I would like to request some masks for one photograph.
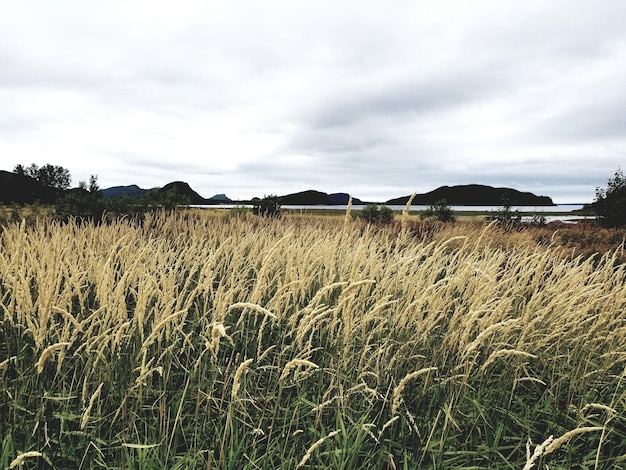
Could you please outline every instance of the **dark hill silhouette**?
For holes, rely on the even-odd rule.
[[[216,204],[223,201],[211,199],[206,199],[193,190],[188,183],[180,181],[176,181],[167,184],[161,188],[143,189],[136,185],[122,186],[113,187],[101,190],[103,197],[108,198],[112,198],[125,196],[136,197],[140,197],[152,191],[165,192],[172,190],[174,190],[180,195],[186,196],[191,204],[203,205],[210,204]]]
[[[329,204],[346,205],[349,201],[350,195],[346,193],[333,193],[328,195]],[[363,204],[363,200],[362,202],[359,198],[352,197],[352,204]]]
[[[328,194],[323,192],[312,190],[308,190],[278,197],[282,205],[325,205],[329,204],[328,198]]]
[[[500,206],[506,203],[517,206],[550,206],[554,204],[551,198],[546,196],[537,196],[529,192],[523,192],[509,188],[497,188],[485,185],[472,184],[468,185],[448,186],[443,186],[427,193],[416,195],[412,203],[416,205],[431,205],[443,200],[449,205],[486,206]],[[385,201],[389,205],[403,205],[407,203],[410,197],[410,195]]]
[[[0,203],[6,203],[31,204],[38,201],[43,204],[54,204],[64,193],[65,191],[43,185],[31,177],[6,171],[0,170]]]
[[[427,193],[417,195],[413,201],[414,205],[429,205],[445,199],[447,204],[452,205],[500,206],[504,204],[531,206],[547,206],[554,205],[552,199],[546,196],[537,196],[529,192],[523,192],[509,188],[499,188],[475,184],[454,186],[443,186]],[[66,192],[43,185],[31,177],[0,170],[0,203],[9,203],[28,204],[38,201],[44,204],[53,204]],[[180,195],[187,196],[190,204],[207,205],[234,202],[222,194],[218,194],[209,199],[204,198],[196,192],[186,182],[176,181],[167,184],[161,188],[143,189],[136,185],[118,186],[100,190],[103,197],[140,196],[152,191],[168,191],[174,188]],[[279,198],[281,205],[346,205],[350,196],[346,193],[327,193],[313,190],[283,195]],[[385,201],[389,205],[405,205],[410,195]],[[353,198],[353,204],[365,204],[359,198]]]
[[[100,191],[103,197],[108,198],[127,196],[134,197],[140,197],[146,194],[150,190],[143,189],[136,185],[131,185],[127,186],[117,186],[109,188],[103,189]]]
[[[278,197],[282,205],[344,205],[348,203],[349,198],[349,194],[345,193],[339,193],[327,194],[327,193],[314,190],[308,190]],[[353,204],[360,204],[363,202],[356,198],[352,199]]]
[[[188,198],[189,204],[200,205],[211,204],[216,202],[207,199],[201,196],[190,187],[188,183],[180,181],[176,181],[167,184],[161,188],[157,189],[157,191],[162,192],[167,192],[173,190],[179,194]]]
[[[233,201],[224,194],[220,193],[215,195],[208,199],[211,201],[214,201],[220,203],[232,203]]]

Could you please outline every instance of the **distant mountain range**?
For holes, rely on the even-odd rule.
[[[515,189],[474,184],[469,185],[443,186],[427,193],[417,194],[412,203],[416,205],[431,205],[443,200],[449,205],[486,206],[499,206],[504,204],[528,206],[548,206],[555,205],[550,197],[535,195],[529,192],[522,192]],[[280,204],[285,205],[347,205],[350,197],[349,193],[327,193],[315,190],[308,190],[279,196]],[[185,182],[173,182],[159,189],[166,191],[174,188],[179,194],[183,194],[188,196],[192,204],[248,203],[253,202],[248,200],[238,201],[232,200],[222,193],[207,199],[202,197]],[[114,197],[122,195],[138,196],[158,188],[146,190],[133,185],[129,186],[115,187],[102,190],[104,197]],[[411,196],[405,196],[384,201],[388,205],[405,205]],[[356,205],[368,203],[353,196],[352,203]]]
[[[201,196],[190,187],[186,182],[177,181],[168,184],[160,188],[143,189],[136,185],[122,186],[113,187],[101,190],[103,197],[110,198],[126,196],[135,197],[140,197],[152,191],[162,191],[166,192],[174,189],[177,193],[188,197],[191,205],[207,205],[225,203],[233,203],[225,194],[218,194],[208,199]]]
[[[424,194],[417,194],[413,201],[413,205],[431,205],[443,200],[449,205],[488,206],[500,206],[504,204],[530,206],[554,206],[552,199],[546,196],[537,196],[529,192],[522,192],[509,188],[497,188],[483,185],[473,184],[471,185],[443,186]],[[45,186],[32,178],[0,170],[0,203],[32,203],[36,201],[46,204],[52,204],[65,192]],[[139,197],[151,191],[163,191],[176,190],[179,194],[187,196],[191,205],[214,205],[228,203],[249,203],[253,201],[235,201],[222,194],[217,194],[209,198],[204,198],[191,188],[187,182],[176,181],[159,188],[143,189],[136,185],[110,187],[100,190],[104,198],[112,198],[124,196]],[[299,192],[278,196],[282,205],[346,205],[351,197],[346,193],[327,193],[313,190]],[[405,205],[411,196],[405,196],[384,201],[388,205]],[[353,196],[352,203],[356,205],[368,203]]]

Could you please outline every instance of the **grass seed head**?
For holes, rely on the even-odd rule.
[[[56,351],[71,344],[70,342],[60,342],[47,347],[45,350],[44,350],[36,364],[37,372],[39,375],[42,372],[48,358]]]
[[[39,457],[43,456],[40,452],[34,451],[28,451],[30,452],[23,453],[17,456],[10,464],[8,468],[9,470],[19,466],[22,466],[24,464],[24,460],[28,458]]]
[[[248,359],[240,364],[237,369],[234,377],[232,390],[231,394],[231,398],[233,401],[236,400],[241,384],[241,380],[243,375],[246,371],[249,366],[253,361],[253,359]]]

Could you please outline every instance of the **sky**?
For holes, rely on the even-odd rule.
[[[101,188],[135,184],[145,189],[183,180],[205,198],[222,193],[233,199],[303,191],[346,192],[363,200],[378,201],[432,190],[442,185],[479,184],[509,187],[551,197],[557,203],[588,203],[626,161],[626,2],[619,0],[312,0],[166,0],[1,0],[0,5],[0,169],[11,171],[17,164],[60,165],[70,170],[74,186],[96,174]]]

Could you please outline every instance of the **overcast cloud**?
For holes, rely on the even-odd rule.
[[[221,192],[234,199],[315,189],[328,192],[346,191],[362,199],[381,201],[446,185],[478,183],[510,187],[552,197],[556,203],[588,202],[626,160],[626,2],[611,0],[472,0],[303,1],[293,0],[190,0],[166,1],[2,0],[0,8],[0,169],[11,171],[16,164],[50,163],[70,169],[75,184],[97,173],[101,187],[134,184],[147,188],[183,179],[206,198]]]

